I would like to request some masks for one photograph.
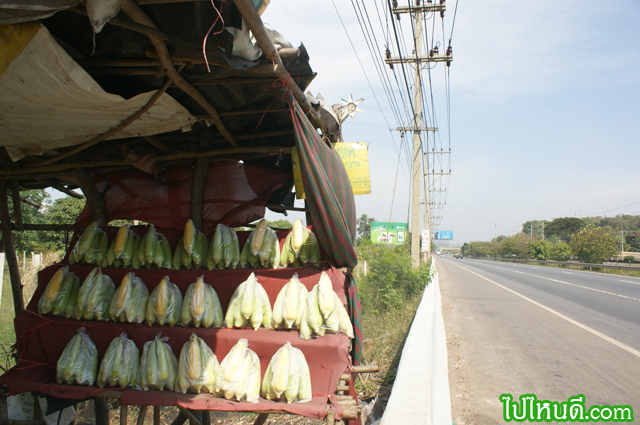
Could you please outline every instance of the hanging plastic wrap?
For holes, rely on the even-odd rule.
[[[139,377],[138,384],[144,390],[165,390],[172,391],[175,385],[178,362],[171,348],[167,342],[169,337],[160,337],[160,332],[153,341],[149,341],[144,344],[142,356],[140,362]]]
[[[108,347],[101,362],[97,377],[96,385],[102,388],[109,386],[124,388],[136,385],[140,361],[140,354],[138,349],[133,341],[127,337],[127,333],[123,332],[119,337],[114,338]]]
[[[149,296],[149,292],[143,281],[132,272],[126,274],[122,280],[120,285],[116,290],[111,300],[109,308],[109,320],[116,321],[131,323],[142,323],[144,322]]]
[[[286,400],[287,404],[297,401],[302,402],[310,401],[312,397],[311,382],[309,367],[302,351],[294,347],[288,342],[273,355],[263,379],[261,391],[263,396],[269,400]]]
[[[161,325],[167,324],[173,326],[179,322],[183,300],[182,294],[177,286],[169,281],[169,277],[165,276],[152,292],[148,300],[145,317],[146,323],[150,325],[157,323]]]
[[[98,369],[98,357],[97,348],[89,336],[85,332],[85,328],[81,327],[73,338],[68,343],[58,361],[56,369],[56,378],[58,383],[62,383],[84,385],[93,385],[96,380]]]
[[[181,312],[181,323],[183,326],[206,327],[214,326],[219,328],[223,323],[223,314],[221,305],[217,294],[214,288],[204,282],[204,276],[202,276],[188,287],[183,300]]]
[[[225,316],[225,323],[227,328],[240,328],[250,324],[255,331],[262,326],[268,329],[271,328],[272,312],[270,301],[264,287],[258,282],[254,273],[251,273],[248,279],[237,287],[232,296]]]
[[[256,353],[248,348],[248,343],[247,339],[241,338],[225,357],[221,363],[221,371],[216,380],[216,394],[229,400],[234,399],[239,402],[244,399],[248,402],[257,403],[259,399],[261,376],[260,362]]]
[[[178,376],[176,386],[176,390],[184,393],[188,392],[193,393],[214,393],[216,380],[220,370],[220,366],[214,353],[204,340],[193,333],[181,350],[178,366]]]

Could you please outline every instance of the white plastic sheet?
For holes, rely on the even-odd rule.
[[[90,75],[72,59],[54,39],[45,27],[42,27],[27,46],[0,77],[0,146],[6,147],[14,162],[27,155],[41,154],[45,151],[84,143],[117,126],[144,106],[155,92],[147,92],[128,99],[105,92]],[[192,127],[196,120],[188,111],[165,92],[144,115],[110,139],[133,137],[140,135],[153,135]]]

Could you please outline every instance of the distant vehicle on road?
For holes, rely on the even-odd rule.
[[[454,258],[457,259],[463,259],[463,258],[462,254],[454,254]]]

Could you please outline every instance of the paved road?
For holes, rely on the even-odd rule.
[[[585,394],[586,406],[627,404],[632,406],[636,417],[640,418],[640,279],[610,275],[507,263],[437,258],[436,265],[439,271],[448,341],[453,418],[456,424],[486,424],[503,423],[499,394],[510,393],[516,398],[522,394],[535,393],[540,400],[565,401],[571,396]]]

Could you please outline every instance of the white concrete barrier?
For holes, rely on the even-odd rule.
[[[380,423],[384,425],[398,424],[403,425],[421,424],[452,425],[447,359],[446,337],[442,313],[438,275],[434,264],[431,282],[425,289],[404,346],[392,392]]]

